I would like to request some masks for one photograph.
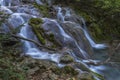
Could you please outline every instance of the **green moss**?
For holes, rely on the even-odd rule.
[[[52,34],[49,34],[49,39],[50,41],[54,41],[55,39],[54,38],[54,34],[50,33]]]
[[[105,80],[104,76],[92,71],[91,71],[95,76],[101,80]]]
[[[60,74],[64,75],[67,75],[68,74],[72,76],[78,75],[79,72],[75,70],[75,69],[70,66],[66,66],[61,68],[56,67],[58,68],[52,68],[52,71],[56,74],[62,75]]]
[[[41,26],[43,22],[40,18],[31,18],[29,21],[29,26],[30,24],[32,28],[38,39],[41,43],[41,44],[45,45],[46,44],[46,40],[52,42],[50,43],[54,43],[49,47],[53,48],[56,48],[61,46],[55,39],[54,34],[53,33],[47,34],[46,35],[45,31]]]
[[[30,24],[38,25],[43,23],[43,20],[39,18],[31,18],[29,22],[30,22]]]
[[[66,66],[62,68],[64,74],[65,73],[66,74],[77,75],[79,72],[75,70],[75,69],[70,66]]]
[[[1,12],[0,10],[0,28],[3,22],[4,23],[7,18],[8,20],[8,16],[10,15],[3,13],[5,12]]]
[[[33,4],[34,6],[35,7],[45,16],[43,17],[49,17],[49,9],[47,5],[40,5],[36,3]]]
[[[56,67],[57,68],[51,68],[52,72],[56,74],[60,75],[62,72],[60,68]]]
[[[72,63],[74,60],[72,56],[68,55],[65,55],[61,57],[60,60],[61,63]]]
[[[10,44],[11,44],[11,41],[10,42],[9,37],[11,39],[11,36],[10,36],[6,34],[7,35],[0,35],[1,40],[0,38],[0,44],[4,44],[3,43],[3,41],[7,41],[7,44],[6,45],[8,46],[2,45],[1,46],[3,47],[1,48],[0,49],[1,51],[2,49],[2,53],[0,53],[0,64],[1,62],[0,69],[0,79],[5,80],[26,80],[26,76],[23,70],[19,68],[18,64],[19,65],[20,64],[18,60],[19,58],[20,60],[20,53],[22,53],[22,51],[20,47],[21,47],[20,42],[13,44],[15,45],[9,46],[7,45]],[[14,41],[13,38],[12,40]]]
[[[57,42],[53,33],[48,33],[50,34],[44,34],[48,37],[46,37],[49,41],[53,43],[53,45],[51,45],[51,48],[55,48],[60,47],[62,46]]]
[[[120,27],[119,29],[120,24],[119,22],[120,18],[119,15],[120,11],[119,6],[120,8],[119,4],[120,6],[120,1],[115,1],[117,2],[110,0],[80,0],[79,3],[75,1],[72,1],[75,3],[73,4],[70,3],[66,4],[73,8],[76,12],[77,13],[85,19],[86,21],[87,26],[90,32],[94,39],[95,40],[99,42],[103,41],[107,41],[115,39],[120,39]],[[87,4],[88,2],[89,4],[89,5]]]
[[[42,23],[43,23],[42,19],[38,18],[31,18],[29,21],[29,25],[31,25],[34,32],[37,36],[37,37],[41,43],[41,44],[45,45],[46,42],[44,36],[44,31],[41,27]]]
[[[51,47],[52,48],[57,48],[57,46],[53,44]]]

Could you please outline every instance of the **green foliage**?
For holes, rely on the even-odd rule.
[[[79,15],[85,18],[87,25],[87,26],[90,31],[90,33],[96,41],[111,40],[116,39],[120,39],[120,26],[119,28],[120,24],[119,22],[120,20],[120,0],[64,0],[66,1],[62,0],[63,1],[59,0],[56,0],[56,3],[59,4],[63,4],[63,6],[69,6],[75,10]]]
[[[2,23],[4,23],[6,19],[7,19],[9,15],[4,13],[5,12],[1,12],[0,10],[0,25],[1,27]]]
[[[7,58],[3,59],[4,58],[0,59],[1,66],[0,67],[0,78],[3,80],[19,80],[17,79],[21,80],[25,80],[25,75],[26,74],[22,73],[22,71],[21,71],[14,65],[10,59],[10,58],[5,59]]]
[[[120,17],[119,12],[120,14],[120,1],[118,0],[80,0],[79,3],[78,3],[71,5],[76,11],[79,14],[85,18],[88,28],[89,29],[91,34],[95,39],[97,41],[105,40],[120,39],[120,22],[119,24]],[[75,7],[76,5],[80,5],[76,7]]]
[[[49,9],[47,5],[40,5],[36,3],[33,4],[35,8],[37,8],[40,12],[41,14],[42,12],[43,17],[49,17]]]
[[[9,39],[11,39],[11,35],[10,37],[7,33],[6,35],[0,35],[0,48],[1,46],[0,51],[1,51],[0,54],[0,64],[1,62],[0,69],[0,79],[5,80],[26,80],[25,77],[25,73],[21,70],[20,69],[17,65],[20,63],[18,63],[19,59],[18,57],[20,57],[20,55],[21,51],[19,47],[22,45],[18,42],[11,45],[13,46],[8,46],[9,43],[10,45],[12,40]],[[5,46],[6,43],[7,46]]]

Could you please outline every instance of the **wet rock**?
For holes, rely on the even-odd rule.
[[[31,68],[33,68],[37,66],[42,70],[43,69],[48,69],[52,68],[57,67],[56,63],[55,63],[51,61],[45,60],[41,60],[30,58],[26,58],[25,63]]]
[[[74,65],[83,71],[91,72],[90,71],[89,67],[87,67],[87,65],[85,63],[81,62],[78,63],[74,63],[76,64]]]
[[[44,31],[41,27],[42,23],[43,23],[42,19],[38,18],[31,18],[29,21],[29,25],[33,27],[32,28],[37,37],[41,43],[41,44],[45,45],[46,41],[44,37]]]
[[[58,79],[58,75],[53,74],[49,74],[49,78],[52,80],[57,80]]]
[[[27,71],[28,75],[36,74],[34,73],[39,70],[39,67],[36,67],[31,69],[30,69]]]
[[[65,66],[61,68],[58,67],[54,68],[51,69],[53,73],[57,74],[58,75],[68,75],[66,74],[73,76],[78,75],[80,73],[71,66],[67,65],[68,66]]]
[[[83,30],[81,26],[76,23],[72,22],[66,22],[61,24],[63,29],[67,32],[66,33],[70,35],[70,37],[71,35],[73,39],[74,39],[76,40],[72,40],[70,41],[72,42],[68,41],[65,43],[68,44],[68,48],[69,47],[74,51],[75,55],[80,57],[81,58],[87,59],[91,57],[88,56],[92,55],[93,51],[93,50],[88,40],[85,35]],[[80,48],[84,50],[85,51],[84,55],[81,54]]]
[[[74,62],[74,61],[73,57],[67,54],[66,54],[62,56],[61,55],[60,62],[61,63],[65,63],[65,64]]]
[[[62,68],[63,72],[63,73],[73,75],[78,75],[79,72],[72,67],[70,66],[66,66]]]

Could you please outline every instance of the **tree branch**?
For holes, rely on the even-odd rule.
[[[91,65],[97,66],[105,64],[109,62],[111,58],[110,57],[108,58],[104,61],[98,62],[94,62],[93,60],[89,60],[86,62],[84,63]]]
[[[56,51],[56,50],[42,45],[36,41],[31,39],[25,38],[21,36],[18,36],[14,34],[10,34],[11,36],[17,38],[31,42],[35,44],[40,47],[45,48],[49,50],[51,50]]]

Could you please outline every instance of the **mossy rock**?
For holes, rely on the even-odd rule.
[[[68,55],[63,55],[60,59],[60,63],[65,63],[65,64],[74,62],[74,61],[73,57],[67,54]]]
[[[56,74],[61,75],[65,75],[70,74],[68,75],[74,76],[79,74],[79,72],[72,67],[70,66],[64,66],[66,67],[58,68],[59,67],[53,68],[51,69],[53,73],[54,72]]]
[[[53,68],[51,68],[51,71],[56,74],[59,75],[62,73],[61,69],[57,67]]]
[[[31,24],[38,25],[43,23],[43,20],[39,18],[32,18],[29,20],[29,24],[30,24],[33,25]]]
[[[10,14],[6,14],[5,12],[0,11],[0,28],[2,24],[3,23],[8,19],[9,15]]]
[[[82,73],[78,76],[78,80],[95,80],[92,74],[93,73],[84,72]]]
[[[70,66],[66,66],[62,68],[63,73],[72,75],[73,76],[78,75],[80,73],[72,67]]]
[[[41,26],[43,22],[43,20],[39,18],[31,18],[29,21],[29,25],[31,25],[34,32],[37,36],[37,37],[41,43],[41,44],[45,45],[46,42],[44,36],[44,31],[42,27]]]

